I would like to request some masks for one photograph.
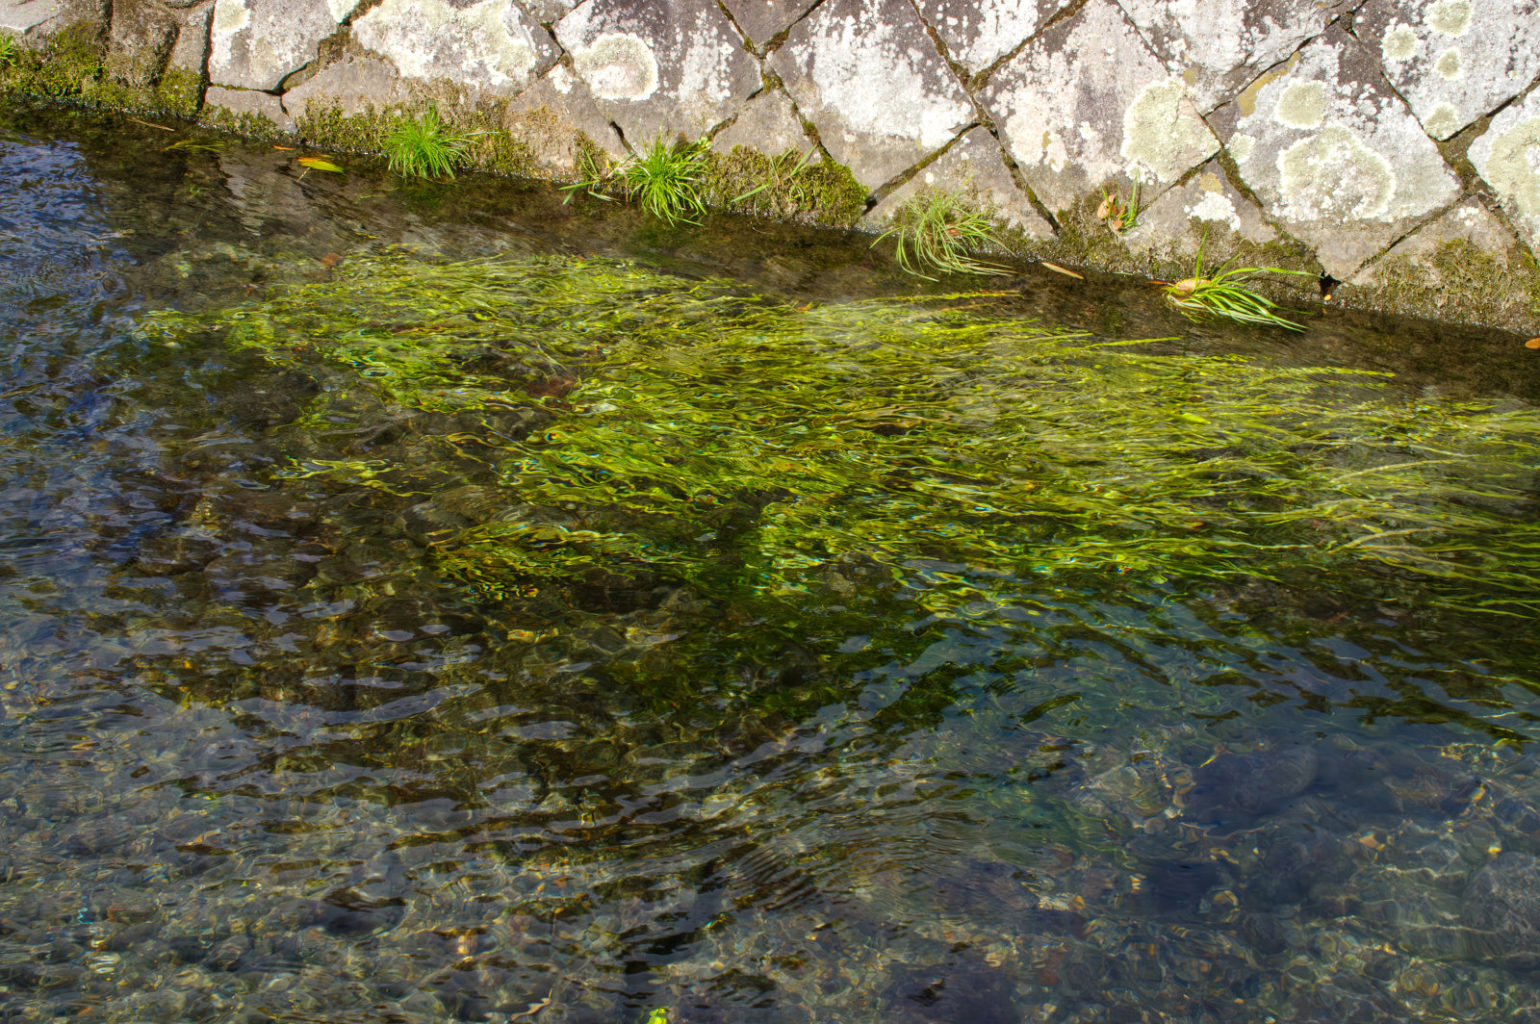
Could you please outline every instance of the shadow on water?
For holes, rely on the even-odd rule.
[[[627,209],[575,210],[546,188],[500,181],[402,190],[362,160],[347,176],[302,173],[290,153],[121,125],[84,114],[7,110],[0,134],[0,326],[8,351],[0,393],[0,1007],[15,1021],[639,1021],[664,1006],[673,1021],[1531,1020],[1540,955],[1540,782],[1524,745],[1536,729],[1533,670],[1535,370],[1510,337],[1328,311],[1299,339],[1186,325],[1137,284],[1069,282],[1030,270],[984,294],[914,288],[854,238],[723,218],[700,230],[662,231]]]

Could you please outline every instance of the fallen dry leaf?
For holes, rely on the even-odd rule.
[[[1525,347],[1532,349],[1540,349],[1540,337],[1529,338],[1525,343]]]
[[[1084,276],[1078,273],[1047,261],[1040,261],[1039,265],[1045,268],[1063,275],[1079,280],[1084,280]]]

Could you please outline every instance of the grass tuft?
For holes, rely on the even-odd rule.
[[[706,144],[704,140],[688,143],[681,140],[670,146],[660,138],[640,154],[634,154],[618,165],[592,146],[581,147],[577,155],[576,180],[564,186],[568,202],[576,195],[582,194],[609,201],[618,197],[637,202],[648,213],[672,227],[680,223],[696,225],[707,210],[705,198]]]
[[[678,223],[697,224],[707,210],[701,191],[704,178],[706,144],[702,141],[666,146],[660,137],[642,155],[635,155],[620,168],[620,179],[624,193],[650,214],[672,226]]]
[[[1137,227],[1139,218],[1143,211],[1140,201],[1140,182],[1137,175],[1134,180],[1131,196],[1125,201],[1120,193],[1114,193],[1103,190],[1103,198],[1096,211],[1095,218],[1104,222],[1114,235],[1120,235]]]
[[[1303,325],[1282,315],[1294,311],[1284,309],[1271,300],[1249,288],[1246,283],[1269,274],[1311,276],[1306,271],[1246,267],[1230,268],[1225,264],[1206,274],[1202,266],[1203,257],[1200,245],[1192,276],[1176,282],[1158,282],[1170,303],[1188,319],[1223,318],[1242,323],[1278,327],[1295,331],[1304,331]]]
[[[928,272],[997,275],[1007,273],[1004,268],[977,261],[971,254],[982,247],[1003,248],[988,216],[967,205],[959,191],[926,191],[907,201],[895,213],[891,226],[872,243],[873,247],[891,237],[896,243],[896,260],[905,272],[930,280],[937,280]]]
[[[475,134],[458,129],[442,121],[434,108],[430,105],[419,118],[402,117],[384,138],[383,145],[389,161],[390,170],[404,177],[443,179],[453,178],[457,168],[465,164],[468,148]]]

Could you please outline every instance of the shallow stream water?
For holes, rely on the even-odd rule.
[[[1530,749],[1540,699],[1537,361],[1514,338],[1326,311],[1301,336],[1187,324],[1138,284],[1074,281],[1047,273],[918,287],[854,239],[733,220],[668,231],[621,207],[565,205],[551,189],[502,181],[402,187],[362,160],[344,176],[304,171],[292,152],[65,113],[0,109],[0,770],[0,1018],[17,1021],[639,1022],[661,1007],[673,1022],[1540,1021],[1540,778]]]

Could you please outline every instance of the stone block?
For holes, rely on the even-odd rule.
[[[209,30],[214,8],[212,3],[186,12],[182,17],[177,36],[168,60],[168,68],[189,72],[201,76],[206,71],[209,52]]]
[[[946,46],[951,57],[971,74],[975,74],[991,65],[1027,40],[1055,15],[1069,5],[1069,0],[918,0],[918,10]]]
[[[1314,248],[1327,274],[1345,281],[1369,258],[1458,197],[1459,184],[1431,140],[1379,72],[1378,61],[1340,28],[1333,27],[1286,62],[1268,72],[1211,117],[1245,181],[1275,222]]]
[[[804,152],[813,147],[788,96],[779,90],[766,90],[746,104],[732,124],[713,138],[711,149],[728,154],[737,145],[773,156],[792,150]]]
[[[1132,253],[1169,268],[1190,270],[1201,249],[1205,267],[1216,266],[1233,257],[1240,257],[1243,265],[1278,264],[1280,260],[1272,258],[1258,259],[1259,248],[1281,240],[1281,234],[1267,221],[1261,209],[1232,185],[1219,161],[1210,161],[1185,183],[1169,189],[1141,211],[1135,227],[1122,234],[1122,240]]]
[[[1503,110],[1493,118],[1487,130],[1473,142],[1468,152],[1471,163],[1490,187],[1528,246],[1540,255],[1540,90],[1534,90],[1522,101]]]
[[[887,223],[905,202],[926,190],[960,191],[971,204],[989,214],[1001,223],[1031,239],[1047,240],[1053,237],[1053,229],[1037,212],[1011,176],[999,143],[986,129],[976,127],[907,182],[891,192],[866,215],[865,222],[876,226]]]
[[[86,23],[105,27],[108,17],[108,0],[0,0],[0,28],[20,37],[29,42],[41,41],[61,29],[75,24]]]
[[[613,158],[619,161],[627,155],[621,141],[585,84],[559,63],[505,107],[504,128],[528,149],[533,169],[563,180],[572,177],[578,153],[578,138],[584,136]]]
[[[359,54],[349,54],[342,59],[327,65],[306,81],[283,94],[283,107],[293,118],[302,119],[308,114],[318,113],[310,108],[336,108],[345,115],[352,116],[380,112],[410,103],[414,97],[394,66],[381,58]]]
[[[1359,0],[1247,0],[1243,2],[1216,2],[1212,0],[1119,0],[1121,6],[1152,48],[1172,72],[1184,78],[1201,112],[1208,112],[1231,97],[1263,71],[1289,56],[1304,42],[1323,31],[1329,22],[1354,7]]]
[[[215,85],[205,91],[201,121],[211,126],[228,129],[261,138],[272,134],[274,130],[287,133],[294,131],[295,125],[277,96],[261,91],[229,88]]]
[[[724,0],[727,10],[755,48],[761,51],[771,39],[787,29],[816,5],[817,0]]]
[[[529,85],[554,64],[559,54],[542,27],[521,8],[505,0],[449,3],[444,0],[385,0],[352,23],[352,38],[360,45],[388,60],[407,81],[449,83],[471,95],[496,94],[511,96]]]
[[[105,72],[115,80],[131,87],[144,88],[156,82],[166,68],[181,27],[180,20],[175,13],[149,0],[116,0],[111,11],[107,49],[103,64]]]
[[[1540,0],[1371,0],[1355,15],[1354,32],[1367,49],[1379,56],[1385,74],[1431,136],[1444,140],[1521,92],[1540,75]]]
[[[549,25],[559,20],[576,7],[581,0],[519,0],[520,5],[533,20],[542,25]]]
[[[683,0],[665,5],[645,0],[588,0],[556,24],[553,32],[572,57],[574,74],[583,81],[605,115],[620,126],[631,146],[641,148],[656,138],[670,139],[677,134],[696,139],[731,115],[741,102],[761,86],[762,78],[757,61],[746,51],[736,30],[712,0]]]
[[[977,117],[975,110],[906,0],[829,0],[795,26],[785,42],[768,60],[803,113],[817,128],[822,143],[835,160],[849,167],[857,180],[869,189],[878,187],[945,145]]]
[[[359,0],[216,0],[212,25],[209,76],[213,84],[233,88],[276,90],[285,78],[316,58],[319,42],[334,33]]]
[[[1037,196],[1052,210],[1064,211],[1105,185],[1126,186],[1137,176],[1154,193],[1217,153],[1218,142],[1200,117],[1181,79],[1170,74],[1111,0],[1092,0],[1076,16],[1045,31],[998,70],[980,96],[981,104],[994,118],[1005,144]]]
[[[1540,269],[1505,224],[1474,199],[1468,199],[1411,234],[1353,276],[1337,294],[1343,301],[1395,312],[1413,310],[1447,319],[1500,327],[1524,333],[1540,332]]]

